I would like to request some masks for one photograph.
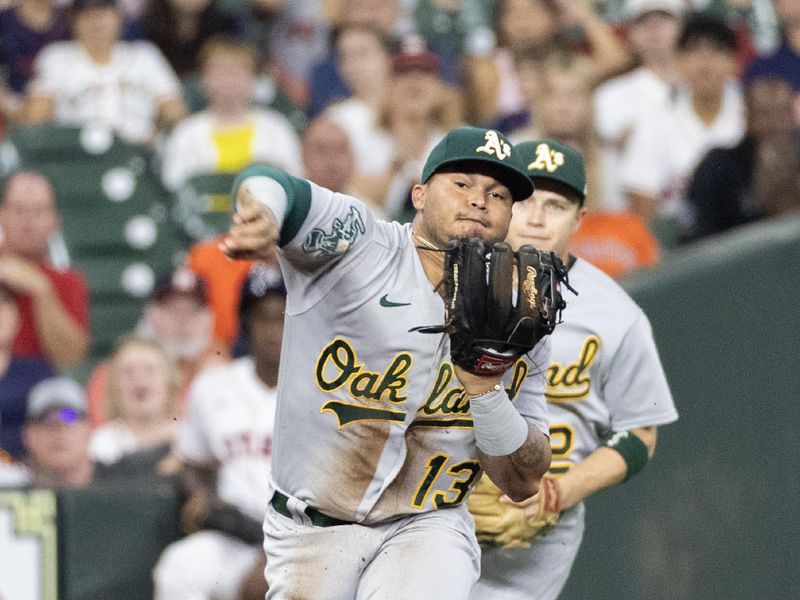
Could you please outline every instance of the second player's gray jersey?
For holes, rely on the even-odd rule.
[[[677,415],[653,338],[650,324],[644,313],[616,282],[588,262],[577,259],[569,271],[569,284],[579,292],[577,297],[567,289],[563,291],[567,306],[563,312],[563,321],[551,336],[551,361],[547,373],[547,394],[552,454],[551,475],[562,475],[593,452],[611,432],[674,422]],[[538,535],[529,547],[508,549],[491,547],[483,548],[481,578],[472,591],[471,600],[554,600],[563,588],[581,543],[584,527],[584,505],[580,503],[563,513],[555,529]]]
[[[594,451],[603,439],[613,432],[651,425],[661,425],[676,421],[677,415],[647,317],[640,308],[615,281],[586,261],[577,259],[569,270],[570,285],[578,291],[578,297],[566,289],[563,294],[568,306],[563,310],[563,321],[551,337],[551,361],[547,373],[547,395],[552,451],[551,474],[562,473]]]
[[[456,505],[463,501],[480,472],[469,407],[449,361],[449,337],[409,331],[411,327],[443,323],[445,306],[426,276],[411,237],[410,226],[375,221],[361,202],[267,168],[250,173],[263,176],[244,184],[272,209],[282,226],[280,261],[288,291],[272,463],[274,486],[329,515],[342,519],[371,523],[403,515]],[[544,399],[544,373],[550,346],[544,342],[506,374],[505,383],[519,413],[546,433],[546,405]]]

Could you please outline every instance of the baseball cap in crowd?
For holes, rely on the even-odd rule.
[[[580,153],[570,146],[550,139],[520,143],[515,146],[516,150],[527,164],[527,174],[533,179],[536,186],[544,186],[546,181],[554,181],[567,187],[576,197],[578,203],[582,205],[585,199],[587,191],[587,183],[584,162]]]
[[[271,295],[285,297],[287,293],[279,267],[258,262],[254,262],[241,287],[239,310],[240,319],[244,318],[249,312],[255,303],[264,298]]]
[[[392,74],[398,74],[416,70],[440,75],[441,62],[438,55],[428,49],[422,36],[411,36],[403,42],[398,52],[393,55],[391,59]]]
[[[182,294],[193,298],[201,305],[205,305],[209,302],[205,282],[193,272],[187,268],[181,267],[170,273],[161,275],[157,280],[153,289],[152,297],[156,302],[160,302],[172,296]]]
[[[85,417],[86,413],[86,400],[84,391],[78,383],[70,378],[62,376],[56,376],[41,381],[30,390],[27,401],[26,421],[31,422],[40,422],[56,420],[66,423],[74,422]]]
[[[422,171],[421,182],[425,183],[436,173],[448,166],[452,166],[458,163],[478,163],[491,169],[496,179],[508,187],[511,192],[514,201],[526,200],[533,192],[533,185],[525,169],[525,164],[515,149],[500,131],[469,126],[452,129],[430,152]]]
[[[633,21],[638,19],[651,12],[661,12],[680,17],[686,12],[687,6],[685,0],[626,0],[624,7],[624,13],[627,19]]]

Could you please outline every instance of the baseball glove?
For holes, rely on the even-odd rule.
[[[484,376],[501,374],[511,367],[519,357],[527,353],[546,335],[551,333],[560,319],[560,312],[565,306],[559,289],[562,282],[568,287],[567,272],[561,260],[553,252],[543,252],[525,244],[515,253],[507,243],[495,243],[488,251],[483,240],[474,238],[469,240],[452,240],[445,249],[444,276],[441,286],[446,309],[444,325],[413,328],[426,333],[448,332],[450,339],[452,362],[473,374]]]
[[[528,547],[535,535],[556,525],[560,515],[560,503],[559,488],[554,478],[546,476],[542,478],[538,492],[532,499],[532,503],[525,507],[500,501],[503,492],[484,474],[467,501],[468,507],[474,519],[477,539],[482,544],[507,548]]]

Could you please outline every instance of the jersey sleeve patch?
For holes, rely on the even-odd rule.
[[[365,233],[366,229],[362,215],[357,206],[351,206],[347,215],[343,218],[335,217],[327,230],[322,228],[315,228],[310,231],[303,243],[303,251],[309,254],[313,254],[333,256],[346,252],[359,236]]]

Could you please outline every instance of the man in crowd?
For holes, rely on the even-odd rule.
[[[15,353],[21,356],[35,356],[45,358],[58,369],[83,361],[89,348],[89,308],[88,291],[83,276],[72,269],[59,270],[49,262],[49,242],[59,229],[59,221],[55,201],[55,193],[49,182],[37,172],[25,171],[12,175],[7,181],[0,197],[0,282],[13,291],[17,299],[21,323],[14,347]]]

